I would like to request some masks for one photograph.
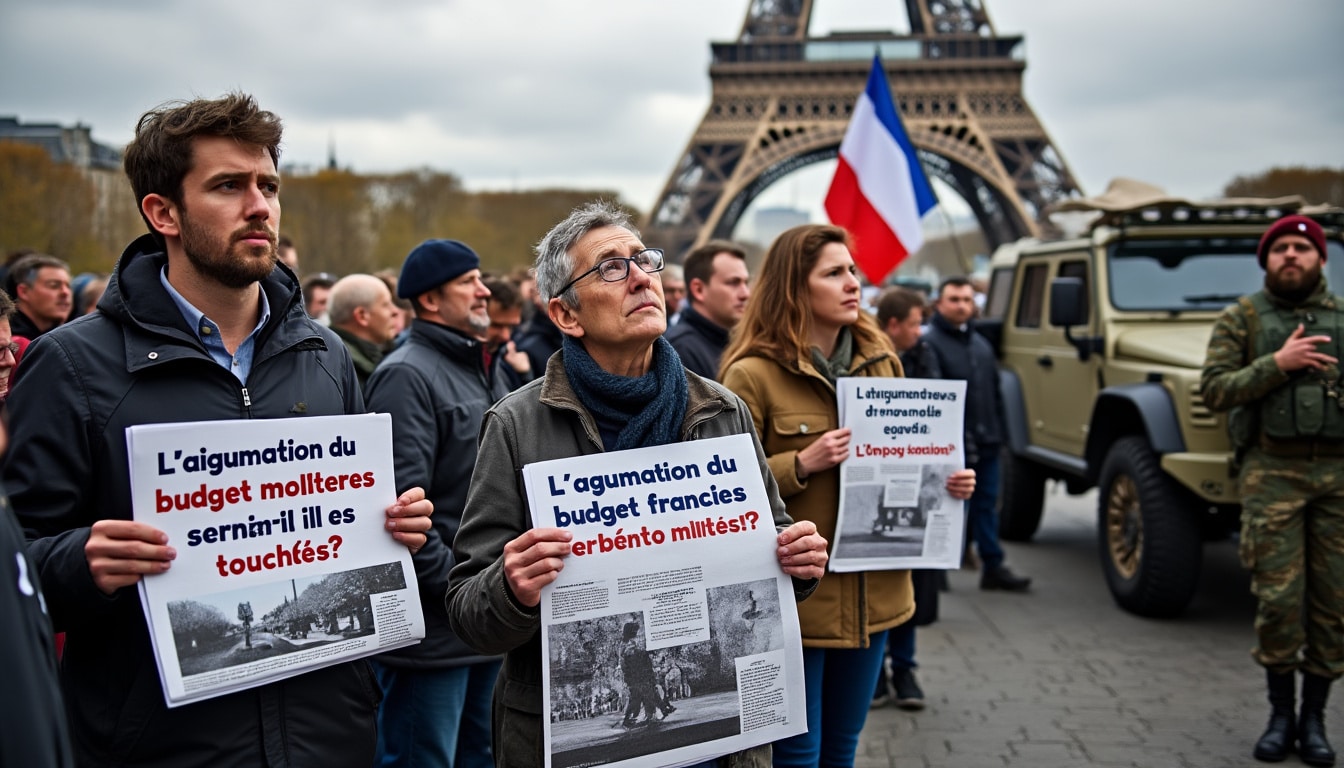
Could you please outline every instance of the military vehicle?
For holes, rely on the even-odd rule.
[[[1238,480],[1224,414],[1211,412],[1200,395],[1200,374],[1213,324],[1223,308],[1262,286],[1263,274],[1256,257],[1258,238],[1275,218],[1291,213],[1311,215],[1325,226],[1328,240],[1326,278],[1333,292],[1344,292],[1344,209],[1306,206],[1300,198],[1190,202],[1136,182],[1119,182],[1098,199],[1069,201],[1058,209],[1096,215],[1083,234],[1053,241],[1025,240],[1003,246],[993,255],[982,330],[998,350],[1007,435],[1000,498],[1000,537],[1012,541],[1029,541],[1041,521],[1047,481],[1060,481],[1071,495],[1098,488],[1097,532],[1102,569],[1115,602],[1136,615],[1175,617],[1185,609],[1198,586],[1204,542],[1229,538],[1239,527]]]

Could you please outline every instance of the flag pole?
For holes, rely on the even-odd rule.
[[[924,240],[920,219],[938,203],[916,149],[904,128],[881,57],[875,53],[865,89],[858,98],[839,150],[836,172],[823,204],[832,223],[847,229],[855,241],[854,262],[874,285],[881,285],[906,257],[920,248]]]
[[[970,267],[961,250],[952,219],[940,200],[936,206],[944,218],[951,236],[958,263],[962,266],[968,276],[970,272]],[[920,151],[916,150],[915,155],[921,171],[932,187],[931,178],[927,166],[923,161]],[[885,61],[881,59],[879,46],[875,45],[874,50],[874,55],[883,65],[885,72]],[[900,103],[893,89],[893,102],[898,114],[900,114]]]
[[[961,248],[959,236],[955,228],[954,222],[947,210],[940,202],[937,206],[943,216],[948,228],[949,235],[952,241],[957,260],[962,269],[963,273],[968,277],[971,273],[973,266],[967,259]]]

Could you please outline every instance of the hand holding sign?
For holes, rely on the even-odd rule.
[[[778,548],[777,553],[781,569],[790,576],[805,580],[821,578],[824,574],[828,556],[826,539],[819,534],[814,523],[810,521],[801,521],[793,524],[778,534]]]
[[[510,590],[521,605],[531,608],[539,605],[541,598],[541,589],[556,580],[564,566],[563,558],[570,554],[572,534],[558,528],[535,528],[527,531],[504,546],[504,572]]]
[[[393,505],[384,510],[387,517],[386,528],[392,535],[393,539],[407,548],[412,555],[416,554],[425,544],[427,540],[425,533],[432,525],[430,518],[433,512],[433,502],[425,498],[425,491],[419,487],[414,487],[401,494]]]
[[[847,458],[852,430],[848,427],[826,431],[815,441],[797,453],[796,460],[799,480],[803,480],[813,474],[835,466]]]
[[[111,595],[118,589],[138,583],[143,575],[166,572],[177,551],[167,545],[168,537],[164,532],[147,524],[126,520],[105,519],[94,522],[84,549],[90,572],[97,587],[106,594]]]
[[[961,469],[948,476],[945,486],[949,495],[960,500],[967,500],[973,495],[976,484],[975,469]]]

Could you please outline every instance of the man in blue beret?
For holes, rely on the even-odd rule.
[[[380,363],[367,383],[367,402],[372,411],[392,414],[397,487],[425,486],[436,508],[426,545],[414,558],[426,619],[427,636],[420,644],[379,656],[374,666],[385,695],[379,714],[379,765],[478,768],[491,767],[491,699],[500,660],[471,651],[450,629],[443,603],[452,562],[451,544],[458,529],[477,452],[477,436],[484,413],[509,390],[504,379],[493,374],[482,339],[491,324],[486,304],[491,292],[482,282],[477,253],[457,240],[428,240],[410,251],[398,280],[398,296],[412,301],[415,314],[407,341]]]

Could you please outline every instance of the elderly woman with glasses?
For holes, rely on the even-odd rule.
[[[506,655],[495,693],[494,724],[495,759],[498,765],[543,765],[542,668],[539,606],[542,588],[556,579],[570,553],[571,533],[557,528],[532,528],[520,469],[531,462],[739,434],[754,434],[751,416],[742,401],[719,385],[687,371],[662,335],[666,328],[665,301],[658,273],[664,266],[662,251],[646,248],[625,214],[611,204],[600,202],[581,207],[553,228],[537,246],[536,278],[550,318],[565,335],[562,349],[549,359],[544,376],[500,401],[484,416],[479,453],[461,526],[454,541],[455,561],[446,602],[454,632],[480,652]],[[787,515],[758,443],[758,469],[769,496],[777,534],[777,557],[783,572],[791,575],[800,598],[814,589],[827,561],[826,543],[811,523],[793,523]],[[731,765],[770,765],[768,746],[732,755]]]

